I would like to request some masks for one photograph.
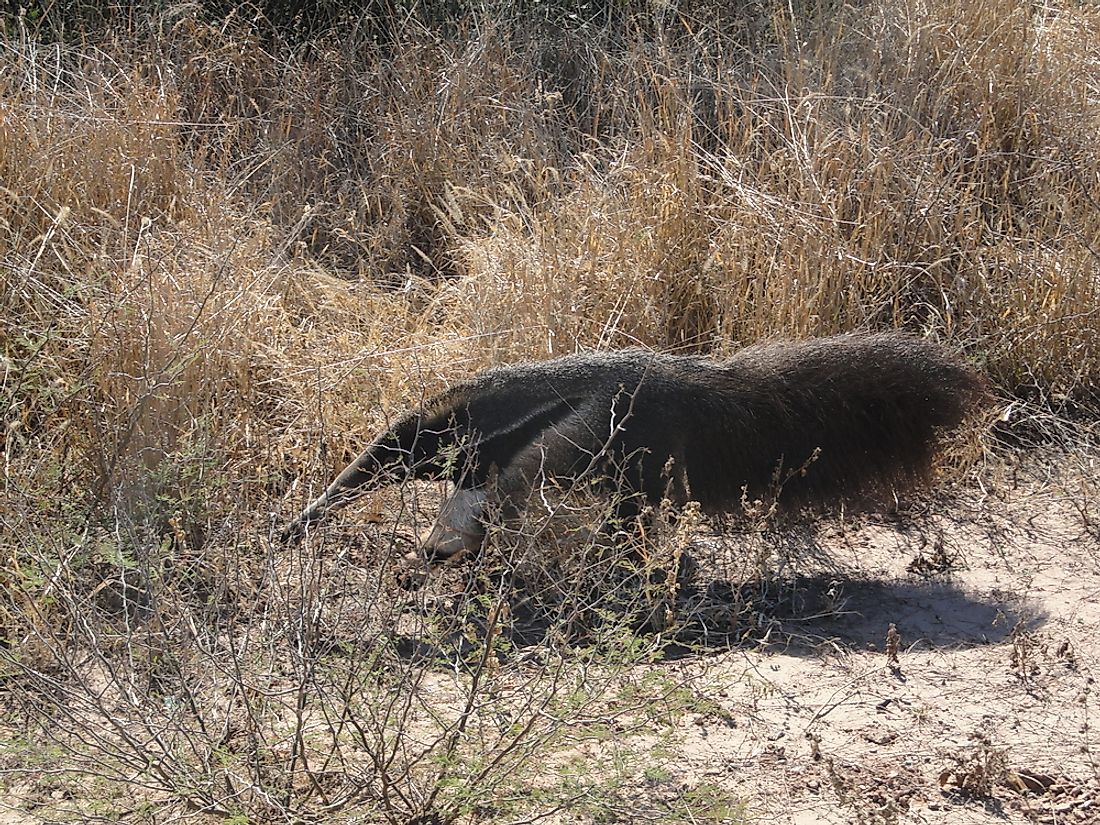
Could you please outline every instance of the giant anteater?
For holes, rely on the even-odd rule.
[[[490,369],[438,395],[379,435],[284,532],[284,539],[300,538],[306,527],[360,492],[409,478],[446,478],[458,487],[423,546],[429,561],[477,549],[484,538],[486,508],[516,509],[539,480],[599,479],[623,494],[624,514],[631,515],[667,495],[677,503],[695,499],[707,513],[735,509],[742,501],[777,491],[779,504],[793,505],[885,500],[897,489],[925,479],[941,433],[958,425],[984,394],[983,379],[942,347],[899,332],[842,335],[794,343],[772,343],[745,348],[725,361],[633,349],[575,355]]]

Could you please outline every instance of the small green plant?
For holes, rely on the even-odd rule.
[[[710,823],[714,825],[746,825],[750,822],[747,806],[726,788],[721,787],[713,783],[702,783],[687,791],[677,802],[665,821],[669,823],[687,821]]]

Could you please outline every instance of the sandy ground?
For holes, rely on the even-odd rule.
[[[660,778],[633,791],[642,811],[647,793],[667,797],[709,785],[746,804],[748,822],[805,825],[812,823],[1100,823],[1100,686],[1100,490],[1088,459],[1046,455],[1023,471],[999,470],[997,483],[973,488],[915,532],[886,521],[824,532],[819,539],[832,561],[827,572],[810,574],[788,597],[773,626],[753,643],[673,658],[657,667],[692,693],[700,710],[679,716],[671,735],[662,733],[665,750]],[[0,825],[25,825],[44,821],[24,811],[24,782],[0,800]],[[576,810],[546,821],[589,822],[592,814]],[[644,736],[617,747],[645,748]],[[176,819],[162,810],[157,821]]]
[[[707,661],[683,664],[684,677],[721,712],[692,717],[681,732],[682,780],[730,783],[748,803],[752,821],[796,825],[811,823],[1002,823],[1007,822],[1100,823],[1100,688],[1100,520],[1094,479],[1079,467],[1071,473],[1043,477],[1037,472],[992,494],[972,497],[918,540],[889,529],[871,527],[823,541],[846,572],[808,585],[801,616],[836,609],[824,618],[782,624],[795,637],[786,643],[722,653]],[[912,572],[934,556],[938,545],[954,570],[931,575]],[[886,655],[891,623],[898,633],[895,664]]]

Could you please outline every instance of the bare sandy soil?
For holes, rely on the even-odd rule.
[[[1097,726],[1100,661],[1100,505],[1094,457],[1046,453],[1025,459],[1023,466],[994,471],[995,481],[976,485],[916,523],[885,520],[823,529],[817,540],[828,561],[810,569],[803,558],[793,585],[768,611],[752,642],[673,657],[655,668],[689,692],[693,710],[672,719],[672,730],[659,732],[661,756],[648,759],[649,776],[639,771],[628,795],[636,810],[599,821],[634,821],[659,808],[661,822],[684,821],[651,802],[714,787],[746,808],[705,820],[804,825],[811,823],[1100,823],[1100,735]],[[0,825],[48,822],[29,813],[25,794],[42,795],[32,780],[11,786],[0,810]],[[606,764],[610,750],[657,753],[655,739],[643,734],[616,742],[587,744],[577,756]],[[597,822],[591,810],[575,809],[542,821]],[[174,821],[170,812],[147,809],[147,816]]]
[[[748,802],[750,821],[802,825],[809,823],[1100,823],[1100,741],[1097,676],[1100,672],[1100,523],[1094,467],[1078,457],[1047,456],[1024,471],[1010,473],[990,492],[975,491],[915,536],[882,525],[821,537],[839,569],[808,583],[796,615],[813,618],[781,621],[789,641],[722,653],[709,660],[682,663],[684,679],[721,711],[692,717],[681,729],[679,777],[686,787],[700,780],[729,784]]]

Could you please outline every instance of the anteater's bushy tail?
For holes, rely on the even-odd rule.
[[[727,364],[755,414],[738,416],[740,433],[751,446],[740,458],[743,477],[753,480],[748,492],[759,491],[769,474],[774,477],[777,456],[783,456],[786,474],[780,499],[789,504],[889,499],[895,492],[926,481],[943,434],[956,428],[989,394],[984,378],[940,345],[897,332],[867,335],[846,335],[803,342],[754,346],[735,354]],[[704,489],[718,490],[723,484],[716,478],[699,478]],[[722,472],[720,465],[712,461],[695,465]],[[808,462],[802,473],[798,462]]]

